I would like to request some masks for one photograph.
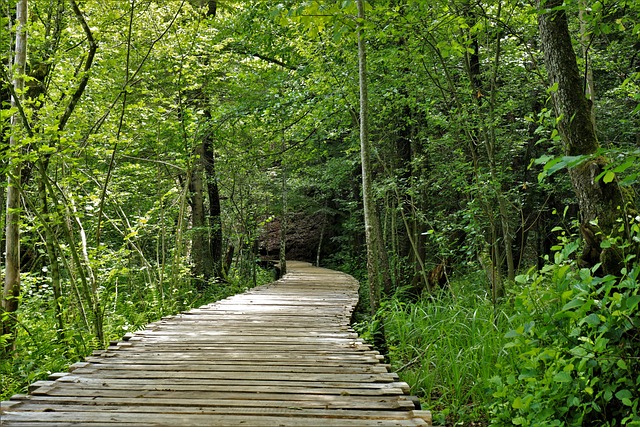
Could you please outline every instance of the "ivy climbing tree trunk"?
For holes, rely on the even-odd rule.
[[[539,0],[539,29],[546,67],[553,90],[553,98],[556,114],[559,119],[559,131],[563,139],[565,154],[571,156],[595,154],[599,147],[591,112],[590,102],[585,95],[569,30],[566,11],[562,8],[563,0]],[[601,261],[604,274],[619,274],[621,266],[622,258],[618,250],[614,247],[602,249],[600,245],[604,237],[614,233],[625,202],[617,181],[606,182],[602,179],[596,179],[607,165],[607,159],[601,155],[582,163],[569,171],[571,179],[579,204],[581,216],[581,229],[586,245],[582,260],[586,266],[592,266]]]
[[[0,318],[2,325],[2,334],[8,337],[6,348],[11,348],[15,341],[15,328],[16,322],[15,313],[18,308],[18,300],[20,293],[20,181],[21,172],[20,145],[19,139],[22,129],[22,116],[15,112],[11,120],[11,135],[9,140],[10,152],[8,168],[6,207],[6,237],[5,279]],[[15,97],[20,97],[24,90],[24,82],[27,48],[27,30],[28,4],[27,0],[18,0],[16,8],[16,22],[17,20],[15,51],[13,65],[13,85],[14,89],[11,104],[12,108],[17,108],[20,100]]]

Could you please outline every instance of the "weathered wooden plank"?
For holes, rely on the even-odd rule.
[[[376,355],[380,353],[372,351],[369,346],[353,346],[349,345],[335,346],[327,346],[327,349],[318,349],[314,344],[302,344],[298,345],[275,343],[271,345],[265,343],[252,345],[249,343],[239,343],[229,344],[219,343],[197,342],[188,343],[184,342],[179,343],[155,341],[153,342],[146,342],[138,348],[144,347],[152,350],[161,347],[170,351],[181,351],[228,352],[236,353],[241,352],[262,352],[287,351],[304,354],[336,354],[343,350],[346,351],[350,349],[366,352],[369,355]]]
[[[195,363],[199,360],[207,360],[222,363],[226,362],[231,363],[244,361],[247,363],[290,362],[294,364],[325,363],[340,363],[361,364],[380,363],[381,358],[379,354],[371,352],[350,353],[338,352],[301,352],[289,354],[264,351],[252,353],[248,353],[237,350],[226,352],[222,351],[204,354],[198,351],[166,349],[159,351],[155,348],[139,348],[135,347],[119,353],[118,357],[129,360],[144,359],[154,359],[158,361],[167,360],[191,360]],[[103,358],[118,359],[106,352],[97,354]],[[89,357],[86,361],[92,361],[93,357]]]
[[[348,366],[359,367],[369,365],[379,365],[380,360],[370,357],[362,359],[342,357],[323,358],[315,355],[292,357],[284,355],[280,358],[276,356],[270,357],[261,357],[257,354],[253,357],[246,357],[240,353],[232,356],[222,354],[207,358],[199,353],[179,353],[155,354],[151,360],[148,354],[142,353],[133,353],[126,356],[101,355],[101,357],[90,357],[85,360],[95,364],[108,363],[112,365],[125,364],[142,364],[157,365],[188,364],[217,365],[254,366],[258,364],[268,366],[287,366],[308,367],[339,366],[344,367]],[[53,381],[57,378],[49,378]]]
[[[160,406],[156,405],[144,406],[139,405],[135,406],[125,402],[121,404],[105,405],[98,405],[71,403],[64,406],[65,412],[92,412],[103,411],[113,413],[156,413],[160,412],[174,414],[212,414],[235,415],[261,415],[294,416],[299,417],[302,409],[294,406],[279,408],[257,408],[253,407],[241,408],[190,406],[190,407],[174,405]],[[391,420],[400,418],[396,411],[350,410],[343,410],[337,411],[329,409],[306,409],[302,415],[306,417],[320,417],[330,419],[340,419],[351,418],[385,420]],[[56,412],[57,407],[55,403],[38,402],[31,403],[30,408],[31,412]],[[409,419],[409,414],[404,416]]]
[[[182,406],[215,407],[247,407],[284,408],[292,406],[303,408],[345,409],[388,410],[415,410],[414,403],[403,396],[391,396],[385,395],[375,396],[324,394],[300,395],[274,392],[268,393],[250,392],[214,392],[206,390],[193,391],[175,390],[135,390],[113,389],[109,387],[98,388],[64,387],[52,387],[45,395],[35,394],[27,403],[35,402],[37,397],[61,397],[67,402],[73,401],[77,402],[81,399],[89,400],[96,404],[102,404],[106,401],[130,404],[134,402],[138,405],[165,405],[178,403]]]
[[[187,427],[204,426],[209,427],[213,425],[223,426],[284,427],[319,427],[319,425],[330,427],[342,427],[397,426],[401,427],[422,426],[429,425],[423,420],[415,418],[411,419],[399,417],[395,419],[364,419],[359,417],[353,418],[330,418],[315,416],[305,417],[301,415],[295,416],[275,416],[268,414],[255,416],[245,415],[218,415],[214,416],[210,414],[159,414],[153,418],[146,418],[144,413],[84,412],[59,412],[10,412],[5,415],[5,425],[41,425],[50,427],[58,425],[80,424],[85,425],[91,425],[157,426],[176,426]]]
[[[337,381],[312,382],[298,381],[260,380],[227,379],[210,380],[183,378],[137,379],[125,378],[127,379],[110,379],[106,386],[112,388],[147,389],[188,389],[201,390],[205,387],[210,391],[228,390],[224,387],[236,388],[240,391],[249,390],[253,391],[272,390],[276,389],[281,393],[299,393],[298,389],[304,389],[310,392],[314,391],[330,394],[373,394],[385,394],[400,395],[409,391],[409,385],[403,382],[383,383],[357,383]],[[92,376],[80,376],[72,374],[60,380],[58,384],[66,383],[83,384],[83,387],[96,387],[101,388],[105,387],[105,380]]]
[[[262,385],[246,384],[241,382],[237,385],[227,383],[218,385],[207,384],[197,385],[177,385],[169,383],[156,384],[158,383],[140,385],[134,384],[115,385],[110,382],[108,386],[109,390],[127,390],[133,392],[139,392],[135,396],[139,396],[141,391],[166,391],[171,392],[175,391],[186,392],[201,392],[204,387],[208,392],[219,393],[241,393],[245,391],[249,388],[252,392],[266,394],[271,393],[301,395],[333,395],[356,396],[397,396],[407,391],[402,388],[385,388],[377,389],[345,387],[312,387],[287,385],[280,383],[269,385]],[[82,388],[86,394],[94,395],[89,390],[102,390],[105,386],[99,385],[83,385]],[[53,397],[58,396],[47,394],[48,390],[43,390],[43,394],[36,393],[31,396],[44,397]],[[62,387],[56,390],[64,390]]]
[[[103,370],[136,370],[143,369],[149,371],[174,371],[179,370],[183,372],[238,372],[240,367],[242,372],[271,372],[309,373],[356,374],[365,373],[384,374],[389,373],[385,366],[366,364],[353,365],[339,364],[321,366],[320,364],[310,364],[298,365],[291,363],[284,363],[279,365],[268,363],[262,363],[258,365],[254,363],[219,363],[199,362],[195,364],[191,361],[166,361],[159,363],[155,360],[144,361],[140,360],[133,361],[129,360],[121,360],[93,358],[91,360],[96,368]]]
[[[164,370],[124,370],[120,369],[106,370],[99,369],[95,367],[78,369],[76,373],[93,374],[104,379],[115,378],[186,378],[209,379],[227,379],[235,374],[235,378],[244,379],[266,380],[268,379],[279,380],[329,381],[341,380],[348,382],[377,382],[382,383],[393,382],[397,380],[397,375],[392,373],[370,374],[333,374],[309,373],[265,372],[246,372],[238,371],[234,372],[196,371],[192,370],[188,371]]]

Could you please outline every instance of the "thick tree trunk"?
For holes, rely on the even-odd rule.
[[[198,287],[204,289],[207,285],[208,280],[213,276],[213,263],[209,243],[209,231],[205,215],[203,174],[204,166],[204,143],[199,143],[195,150],[195,154],[194,165],[191,173],[190,186],[191,197],[190,201],[192,213],[192,248],[191,253],[193,264],[193,273],[196,277],[198,281]]]
[[[559,130],[564,142],[564,154],[572,156],[595,154],[599,146],[591,113],[591,105],[584,92],[583,80],[580,76],[575,53],[572,44],[565,10],[560,8],[563,0],[551,0],[546,2],[539,0],[539,24],[540,38],[551,85],[558,88],[552,92],[556,113],[559,118]],[[618,274],[621,267],[621,256],[616,248],[600,249],[600,243],[605,236],[615,233],[617,226],[616,220],[622,215],[619,209],[624,207],[624,200],[617,181],[607,183],[596,178],[607,164],[605,157],[597,157],[571,169],[569,173],[579,204],[581,215],[581,229],[587,245],[585,253],[595,254],[583,260],[587,267],[601,261],[604,273]],[[593,225],[593,221],[597,221],[597,226]]]
[[[208,221],[209,229],[209,251],[211,256],[212,266],[212,273],[214,277],[220,278],[224,276],[223,267],[223,240],[220,196],[217,175],[215,165],[215,157],[212,138],[209,133],[203,140],[203,157],[209,203]],[[210,113],[207,113],[207,117],[210,118]]]
[[[19,156],[19,136],[22,120],[19,114],[15,113],[11,119],[12,131],[9,143],[12,154],[9,160],[8,171],[6,206],[6,241],[5,276],[4,289],[2,301],[2,334],[10,336],[8,343],[14,345],[16,319],[15,314],[18,308],[18,300],[20,293],[20,186],[21,166]],[[27,29],[28,5],[27,0],[19,0],[16,7],[16,19],[17,23],[15,51],[13,74],[13,86],[17,95],[22,94],[24,89],[24,81],[27,47]],[[16,108],[19,100],[12,97],[12,108]]]

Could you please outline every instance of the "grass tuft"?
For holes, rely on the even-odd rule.
[[[476,284],[483,282],[474,277],[454,281],[450,293],[434,298],[424,298],[414,303],[403,302],[397,296],[386,302],[378,314],[378,321],[384,321],[392,368],[400,375],[401,379],[411,385],[413,394],[421,398],[423,405],[434,413],[434,422],[449,425],[461,425],[474,421],[478,426],[488,420],[488,408],[492,398],[488,388],[489,380],[498,373],[498,368],[505,342],[504,335],[510,328],[508,316],[503,309],[495,309],[487,292]]]

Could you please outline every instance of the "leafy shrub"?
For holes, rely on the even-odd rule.
[[[566,241],[558,246],[554,258],[539,272],[532,270],[516,279],[525,286],[515,298],[515,314],[511,323],[519,326],[505,335],[510,341],[504,346],[511,360],[501,366],[502,374],[491,379],[495,402],[491,405],[492,425],[553,426],[640,426],[640,418],[637,414],[640,409],[640,315],[638,309],[640,298],[637,279],[640,271],[637,261],[630,270],[623,269],[621,277],[608,276],[598,277],[594,275],[595,269],[578,268],[576,262],[571,260],[579,246],[579,241]],[[636,235],[639,226],[633,225]],[[633,254],[626,261],[633,261]]]

